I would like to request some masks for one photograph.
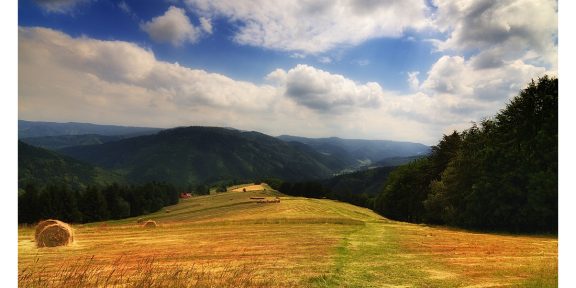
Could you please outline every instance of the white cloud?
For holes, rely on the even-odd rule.
[[[76,7],[80,4],[90,2],[90,0],[34,0],[41,8],[48,12],[53,13],[62,13],[60,14],[72,13]]]
[[[360,84],[348,79],[341,75],[334,74],[306,65],[298,65],[286,72],[280,69],[277,70],[268,75],[268,79],[283,84],[284,95],[294,100],[299,104],[320,112],[339,112],[353,108],[363,107],[364,108],[378,108],[384,96],[384,92],[378,83],[371,82],[364,84]]]
[[[367,59],[358,59],[360,60],[355,60],[350,63],[360,66],[365,66],[369,65],[371,61]]]
[[[131,7],[124,1],[120,1],[117,5],[118,5],[118,8],[132,18],[133,20],[138,21],[138,17]]]
[[[210,19],[204,17],[200,17],[199,22],[200,20],[201,27],[203,31],[209,34],[212,34],[213,30],[213,27]]]
[[[118,7],[124,12],[128,14],[132,14],[133,12],[129,5],[124,1],[120,1],[118,4]]]
[[[141,24],[141,29],[145,31],[155,42],[164,43],[170,43],[174,46],[180,46],[186,42],[195,43],[199,38],[201,34],[201,30],[193,25],[192,24],[186,15],[185,10],[171,5],[164,15],[156,17],[145,23]],[[203,26],[207,24],[202,24]]]
[[[530,64],[536,64],[545,65],[555,70],[557,66],[557,47],[555,40],[558,34],[557,0],[508,0],[496,1],[488,0],[468,1],[436,0],[435,4],[438,8],[435,23],[440,30],[449,33],[449,37],[444,41],[436,42],[441,50],[454,50],[458,52],[470,51],[477,53],[474,66],[479,69],[497,67],[514,61],[528,55],[533,55]]]
[[[428,26],[428,22],[426,16],[428,8],[424,0],[395,0],[383,1],[367,0],[363,1],[349,0],[336,1],[328,0],[318,0],[270,1],[266,0],[244,1],[210,0],[184,0],[190,9],[211,17],[227,17],[230,21],[238,24],[234,39],[237,43],[284,51],[290,51],[311,54],[315,54],[327,51],[341,45],[356,45],[370,39],[378,37],[400,37],[407,29],[421,29]]]
[[[299,59],[305,59],[306,57],[306,55],[301,53],[292,53],[291,55],[290,53],[290,58]]]
[[[324,64],[328,64],[332,63],[333,60],[329,57],[325,56],[323,56],[319,58],[318,61],[319,62]]]
[[[434,5],[438,7],[434,18],[434,25],[448,37],[444,40],[432,40],[441,52],[449,52],[457,54],[452,56],[446,55],[439,58],[428,71],[425,79],[421,82],[414,72],[408,73],[408,82],[412,90],[416,93],[394,103],[397,107],[391,110],[396,115],[449,127],[466,127],[470,121],[477,121],[495,114],[530,81],[546,74],[555,75],[557,67],[557,48],[555,41],[557,34],[557,2],[553,0],[505,0],[501,1],[481,0],[475,1],[453,0],[435,0]]]
[[[272,86],[255,84],[234,80],[222,75],[189,68],[157,60],[152,52],[131,43],[119,41],[104,41],[87,38],[72,38],[60,32],[42,28],[19,28],[19,107],[20,117],[26,119],[46,119],[63,117],[68,119],[99,122],[102,118],[119,123],[128,123],[134,121],[149,125],[169,125],[174,117],[190,118],[190,113],[196,110],[239,109],[244,112],[265,111],[275,95],[276,91]],[[201,118],[199,114],[192,118]]]
[[[408,72],[408,78],[407,80],[409,85],[412,90],[416,90],[419,88],[420,84],[420,82],[418,78],[419,72],[417,71],[413,71],[415,72]]]
[[[409,71],[407,79],[414,91],[404,95],[386,90],[377,83],[360,83],[346,77],[306,65],[298,65],[290,69],[276,69],[266,76],[267,84],[260,85],[233,79],[223,75],[157,60],[152,51],[125,41],[104,41],[84,37],[74,38],[60,32],[43,28],[19,28],[19,115],[21,119],[56,121],[79,121],[101,123],[170,127],[182,125],[202,125],[225,126],[256,130],[275,135],[284,133],[308,136],[337,136],[353,138],[390,139],[417,141],[432,144],[449,129],[469,127],[469,123],[493,115],[530,80],[551,71],[522,59],[508,60],[501,64],[478,67],[478,57],[442,56],[425,75]]]
[[[21,119],[52,121],[76,121],[117,124],[169,127],[188,125],[232,126],[241,129],[255,130],[274,135],[287,133],[308,136],[334,136],[362,138],[400,139],[433,143],[437,133],[416,121],[393,115],[390,111],[396,101],[376,83],[358,83],[344,77],[304,65],[299,65],[289,70],[277,69],[267,76],[268,84],[260,85],[232,79],[223,75],[157,60],[151,51],[131,43],[119,41],[103,41],[84,37],[74,38],[60,32],[43,28],[19,28],[19,115]]]
[[[493,115],[503,108],[504,104],[526,86],[531,79],[536,79],[546,74],[555,74],[553,72],[540,67],[525,63],[519,60],[496,67],[478,69],[475,65],[475,59],[467,60],[459,56],[443,56],[434,64],[428,73],[427,77],[420,86],[421,90],[443,105],[443,107],[434,107],[433,111],[442,111],[447,118],[453,117],[450,121],[455,122],[459,117],[461,122],[466,119],[477,121],[484,117],[488,117]],[[425,110],[419,113],[426,113]]]

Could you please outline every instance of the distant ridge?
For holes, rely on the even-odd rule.
[[[96,134],[106,136],[110,136],[129,135],[134,136],[152,134],[164,130],[161,128],[138,127],[111,125],[103,125],[87,123],[69,122],[65,123],[18,120],[18,139],[36,137],[71,135]]]
[[[227,128],[192,126],[164,130],[156,134],[142,136],[95,145],[80,146],[64,148],[60,151],[74,158],[121,173],[131,182],[166,181],[182,187],[195,184],[214,182],[233,179],[251,179],[273,177],[290,180],[327,178],[348,167],[350,163],[317,152],[308,146],[300,143],[288,143],[274,137],[257,132],[246,132]]]
[[[423,156],[430,153],[430,147],[419,143],[385,140],[342,139],[337,137],[321,138],[310,138],[286,135],[282,135],[277,137],[283,141],[292,142],[297,142],[305,144],[313,148],[318,152],[323,154],[336,156],[342,159],[348,159],[348,161],[354,161],[366,166],[380,162],[387,159]]]
[[[18,139],[23,142],[34,146],[52,150],[56,150],[68,147],[76,146],[91,145],[101,144],[105,143],[119,140],[132,137],[139,136],[137,135],[122,135],[108,136],[96,134],[84,134],[80,135],[67,135],[49,136],[31,137]]]

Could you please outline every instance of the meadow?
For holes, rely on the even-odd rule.
[[[75,230],[75,241],[70,247],[36,248],[33,226],[20,226],[18,233],[18,273],[20,287],[486,287],[556,287],[558,276],[558,242],[556,236],[526,236],[483,233],[390,221],[367,209],[328,199],[313,199],[285,196],[264,185],[259,187],[251,186],[242,193],[242,187],[235,187],[234,191],[184,199],[178,204],[141,218],[155,220],[160,225],[155,228],[142,228],[135,218],[72,226]],[[280,199],[280,203],[259,203],[254,198],[268,199]]]

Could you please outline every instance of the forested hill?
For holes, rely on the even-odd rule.
[[[26,144],[18,140],[18,187],[24,187],[29,184],[34,184],[40,187],[49,184],[66,184],[71,187],[82,188],[92,184],[109,184],[115,182],[122,182],[121,176],[109,172],[86,163],[81,162],[64,155],[51,151]]]
[[[558,228],[558,79],[545,77],[530,84],[502,110],[492,118],[483,121],[462,132],[446,135],[432,150],[431,155],[400,167],[390,174],[383,190],[375,202],[375,209],[386,217],[410,222],[444,224],[475,229],[520,232],[556,232]]]
[[[232,129],[209,127],[181,127],[162,131],[154,135],[143,136],[97,145],[64,148],[60,151],[70,156],[96,165],[123,173],[131,182],[165,181],[181,187],[195,184],[216,182],[220,180],[241,179],[251,179],[271,177],[289,180],[326,178],[347,167],[350,163],[318,153],[309,147],[299,143],[288,143],[258,132],[245,132]]]

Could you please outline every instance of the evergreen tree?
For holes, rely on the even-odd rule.
[[[40,217],[39,212],[40,208],[38,187],[34,183],[29,183],[24,187],[23,192],[18,198],[18,223],[27,223],[31,224],[37,221]]]
[[[424,160],[414,162],[399,168],[390,174],[383,190],[374,203],[375,209],[384,215],[394,219],[416,222],[440,223],[476,229],[501,230],[520,232],[557,232],[558,218],[558,78],[542,77],[537,83],[533,81],[501,111],[494,118],[482,121],[480,125],[474,125],[460,134],[456,132],[444,136],[437,146],[433,147],[431,155]]]
[[[84,193],[82,201],[82,209],[84,216],[85,222],[92,222],[101,221],[109,219],[109,213],[107,205],[106,199],[100,189],[94,186],[89,186]]]

